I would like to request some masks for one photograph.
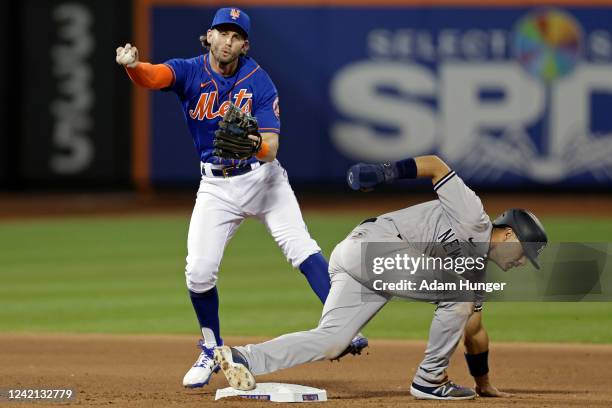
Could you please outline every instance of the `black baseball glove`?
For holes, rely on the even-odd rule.
[[[242,111],[232,103],[223,118],[219,123],[219,129],[215,131],[215,137],[213,142],[215,149],[212,155],[227,159],[231,159],[242,160],[250,158],[261,149],[262,142],[262,138],[258,130],[258,124],[256,118]],[[256,136],[259,140],[253,140],[247,137],[250,135]]]

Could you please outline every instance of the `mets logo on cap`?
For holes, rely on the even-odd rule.
[[[230,12],[230,15],[233,20],[237,20],[240,16],[241,11],[239,9],[233,8],[232,8]]]

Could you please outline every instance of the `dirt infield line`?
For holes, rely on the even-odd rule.
[[[76,389],[78,399],[68,406],[98,406],[103,405],[140,407],[167,406],[195,407],[222,406],[270,406],[269,403],[242,400],[213,402],[215,389],[228,386],[222,375],[216,375],[209,386],[195,390],[186,390],[181,387],[182,376],[197,355],[194,336],[158,336],[34,334],[5,334],[0,334],[0,387],[32,388],[69,387]],[[612,345],[493,343],[491,354],[491,377],[500,388],[516,395],[510,399],[480,399],[468,402],[452,403],[453,407],[478,405],[523,407],[532,406],[560,407],[575,406],[611,406]],[[421,406],[449,406],[443,403],[417,401],[408,395],[408,385],[423,354],[425,343],[419,341],[373,340],[366,355],[345,358],[339,364],[326,361],[308,364],[257,378],[261,382],[287,382],[326,388],[330,399],[326,406],[340,407]],[[467,385],[471,384],[460,346],[449,369],[449,376],[458,382]],[[241,344],[261,340],[255,338],[228,338],[226,344]],[[42,405],[0,402],[0,407],[10,406],[21,407]]]

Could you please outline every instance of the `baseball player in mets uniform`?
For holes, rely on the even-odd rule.
[[[494,263],[504,270],[524,265],[529,260],[539,268],[537,256],[548,241],[543,227],[534,215],[523,209],[508,210],[500,217],[491,223],[479,198],[442,160],[435,156],[422,156],[394,163],[376,164],[356,164],[348,173],[349,184],[355,189],[370,189],[381,183],[387,183],[400,178],[431,178],[438,199],[365,220],[351,232],[347,238],[336,246],[330,258],[331,291],[324,306],[318,327],[309,331],[288,334],[263,343],[231,348],[225,346],[215,349],[215,356],[231,386],[241,389],[252,389],[255,385],[255,376],[305,363],[329,358],[339,353],[346,344],[388,301],[393,293],[372,290],[361,283],[362,265],[362,243],[375,242],[440,243],[444,246],[472,242],[484,244],[474,246],[474,252]],[[424,358],[417,370],[410,388],[410,393],[417,398],[447,400],[475,398],[477,392],[482,396],[505,396],[488,381],[488,338],[480,320],[480,313],[475,313],[475,302],[439,301],[435,310]],[[449,380],[446,373],[450,358],[464,334],[469,368],[476,381],[476,391],[456,384]],[[416,271],[422,275],[430,271]]]
[[[213,348],[222,344],[218,312],[219,298],[216,286],[218,270],[226,245],[246,217],[255,217],[264,223],[290,263],[301,271],[320,300],[325,303],[330,287],[328,265],[317,243],[310,237],[285,171],[276,158],[279,145],[280,123],[278,93],[270,77],[252,58],[248,57],[250,24],[249,15],[237,8],[221,8],[216,13],[210,28],[200,39],[206,51],[203,55],[188,59],[172,59],[162,64],[152,64],[139,61],[137,48],[128,44],[117,49],[116,61],[125,67],[130,79],[138,85],[150,89],[172,91],[178,96],[187,124],[200,158],[202,177],[189,227],[187,260],[185,272],[188,291],[203,337],[200,343],[201,353],[193,366],[184,377],[183,384],[187,387],[200,387],[207,384],[212,373],[219,370],[213,358]],[[252,157],[242,160],[226,159],[216,156],[213,143],[218,125],[231,103],[257,119],[262,142],[260,149]],[[347,352],[357,353],[368,344],[366,338],[358,337],[353,343],[347,342]]]

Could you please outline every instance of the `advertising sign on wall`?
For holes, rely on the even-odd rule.
[[[522,188],[544,186],[552,188],[580,187],[599,188],[612,184],[612,33],[612,9],[575,2],[579,7],[526,7],[518,0],[514,6],[448,6],[320,7],[244,7],[252,18],[251,54],[270,75],[279,90],[282,127],[280,158],[294,183],[343,183],[347,166],[356,161],[384,161],[431,153],[441,154],[475,187]],[[151,145],[148,155],[153,183],[181,183],[199,178],[196,155],[175,95],[163,93],[151,94],[149,116]],[[189,58],[201,52],[197,37],[209,27],[215,8],[173,4],[151,6],[150,58],[157,63],[173,57]]]

